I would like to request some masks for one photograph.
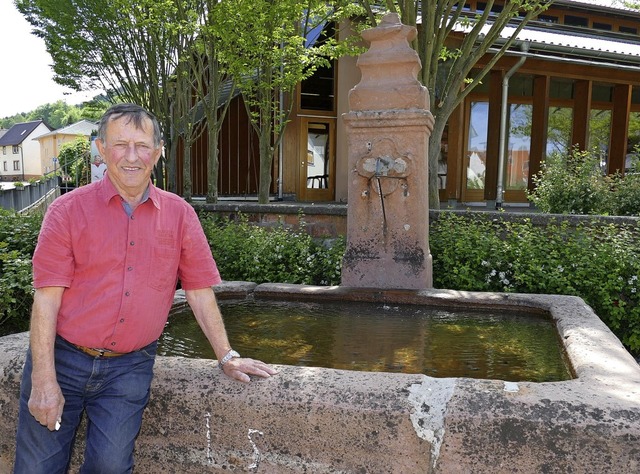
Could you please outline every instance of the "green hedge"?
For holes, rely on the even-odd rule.
[[[301,217],[300,229],[294,229],[281,225],[269,228],[255,226],[249,223],[246,217],[241,215],[237,223],[226,219],[205,215],[201,220],[218,267],[225,280],[253,281],[257,283],[272,282],[323,285],[336,285],[340,283],[341,261],[345,246],[343,237],[330,241],[317,242],[304,229],[304,221]]]
[[[22,216],[12,211],[8,211],[0,208],[0,335],[21,331],[28,329],[29,314],[32,302],[32,278],[31,259],[37,241],[37,237],[42,221],[42,216],[38,214]]]
[[[561,294],[581,296],[633,353],[640,354],[640,227],[618,224],[604,225],[596,221],[571,228],[565,220],[542,227],[534,226],[527,218],[517,222],[487,219],[482,213],[461,214],[442,212],[431,225],[430,244],[433,257],[435,287],[461,290]],[[236,222],[206,214],[201,220],[223,278],[229,280],[334,285],[340,284],[341,259],[345,248],[344,237],[321,242],[312,239],[304,230],[304,221],[300,229],[292,229],[282,225],[266,228],[252,225],[243,216]],[[0,212],[0,334],[27,329],[31,296],[31,258],[41,220],[40,216],[21,217],[7,212]]]

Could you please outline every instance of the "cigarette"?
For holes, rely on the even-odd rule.
[[[59,420],[57,420],[55,426],[55,430],[58,431],[60,429],[61,425]]]

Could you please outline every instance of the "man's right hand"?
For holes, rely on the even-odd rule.
[[[51,431],[58,429],[61,422],[64,405],[65,400],[59,385],[55,379],[47,378],[40,380],[32,376],[32,387],[28,406],[30,412],[39,423],[46,427]]]

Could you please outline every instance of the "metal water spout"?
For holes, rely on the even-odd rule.
[[[346,127],[349,155],[349,172],[347,226],[347,247],[343,261],[342,285],[356,287],[425,289],[432,287],[432,264],[428,241],[428,139],[433,127],[433,118],[430,112],[428,91],[416,79],[421,66],[417,53],[408,44],[416,35],[415,28],[401,24],[398,14],[386,14],[378,27],[364,31],[361,36],[370,43],[369,50],[359,57],[357,64],[362,74],[362,79],[349,93],[350,112],[342,116]]]

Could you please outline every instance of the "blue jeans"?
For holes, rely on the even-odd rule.
[[[65,400],[60,429],[54,432],[39,424],[29,412],[27,404],[30,396],[32,367],[31,354],[28,350],[21,384],[20,407],[16,443],[15,474],[43,474],[64,473],[68,470],[73,443],[82,413],[86,410],[87,420],[86,446],[81,473],[115,473],[119,474],[132,472],[134,443],[141,426],[143,412],[148,402],[157,342],[135,352],[117,357],[91,357],[61,338],[57,336],[55,346],[55,358],[57,378]]]

